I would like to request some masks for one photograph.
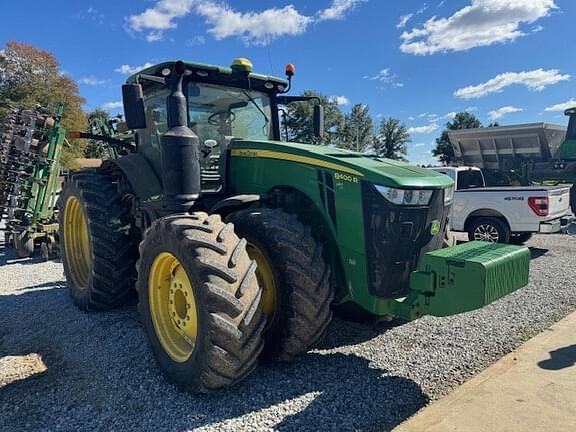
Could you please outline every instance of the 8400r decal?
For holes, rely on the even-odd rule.
[[[353,183],[359,183],[359,178],[348,174],[338,173],[340,172],[335,172],[334,174],[334,178],[336,181],[341,180]]]
[[[514,196],[510,197],[505,197],[504,200],[509,201],[517,200],[522,201],[526,200],[525,199],[524,197],[520,196]]]

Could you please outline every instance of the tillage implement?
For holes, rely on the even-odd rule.
[[[122,89],[127,127],[135,133],[125,155],[104,162],[101,168],[76,172],[65,181],[60,202],[60,236],[65,273],[73,300],[82,310],[100,310],[120,306],[137,290],[140,315],[151,349],[162,371],[171,382],[191,391],[204,392],[232,385],[250,374],[260,357],[287,361],[310,349],[325,333],[335,305],[352,304],[367,314],[414,319],[427,314],[441,316],[477,309],[527,284],[530,255],[526,248],[477,242],[441,249],[453,195],[453,182],[448,177],[401,162],[309,143],[284,142],[279,112],[290,103],[311,103],[310,128],[318,138],[324,131],[322,107],[314,97],[287,96],[295,67],[287,66],[287,80],[254,73],[248,59],[236,59],[230,68],[183,61],[166,62],[148,68],[129,78]]]
[[[4,219],[5,245],[14,246],[19,257],[28,257],[34,255],[36,245],[41,245],[43,255],[48,258],[57,254],[57,222],[55,213],[57,196],[60,188],[60,159],[66,134],[61,124],[63,106],[59,105],[54,113],[40,107],[25,109],[9,107],[0,125],[0,219]]]

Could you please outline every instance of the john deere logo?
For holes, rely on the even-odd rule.
[[[440,221],[436,220],[434,220],[431,225],[430,232],[432,236],[436,235],[440,232],[441,228],[441,224]]]

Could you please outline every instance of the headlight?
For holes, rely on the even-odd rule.
[[[454,185],[444,189],[444,204],[447,205],[452,203],[454,194]]]
[[[375,185],[376,189],[380,192],[383,197],[392,203],[397,205],[418,206],[429,205],[434,190],[424,190],[402,189],[393,188],[379,185]]]

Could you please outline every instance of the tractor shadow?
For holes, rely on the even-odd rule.
[[[530,252],[531,254],[531,258],[532,260],[537,259],[541,257],[546,255],[549,251],[549,249],[534,247],[529,247]]]
[[[374,365],[369,359],[355,354],[335,351],[332,347],[352,344],[371,339],[381,333],[383,329],[370,325],[346,322],[336,317],[320,350],[305,354],[295,362],[288,364],[278,363],[261,365],[249,378],[234,387],[206,395],[194,395],[180,391],[164,380],[148,350],[134,304],[112,312],[82,313],[75,308],[61,282],[55,282],[51,287],[46,283],[24,289],[13,295],[0,296],[0,357],[38,353],[48,369],[44,372],[0,386],[0,430],[8,431],[24,429],[65,430],[78,430],[86,427],[86,418],[100,430],[126,430],[137,424],[142,431],[181,431],[218,425],[234,419],[254,428],[271,428],[284,431],[295,430],[390,430],[426,405],[429,399],[416,382]]]
[[[566,346],[549,352],[550,358],[545,360],[540,361],[538,364],[539,367],[546,370],[559,370],[570,367],[576,365],[576,344],[568,346]]]

